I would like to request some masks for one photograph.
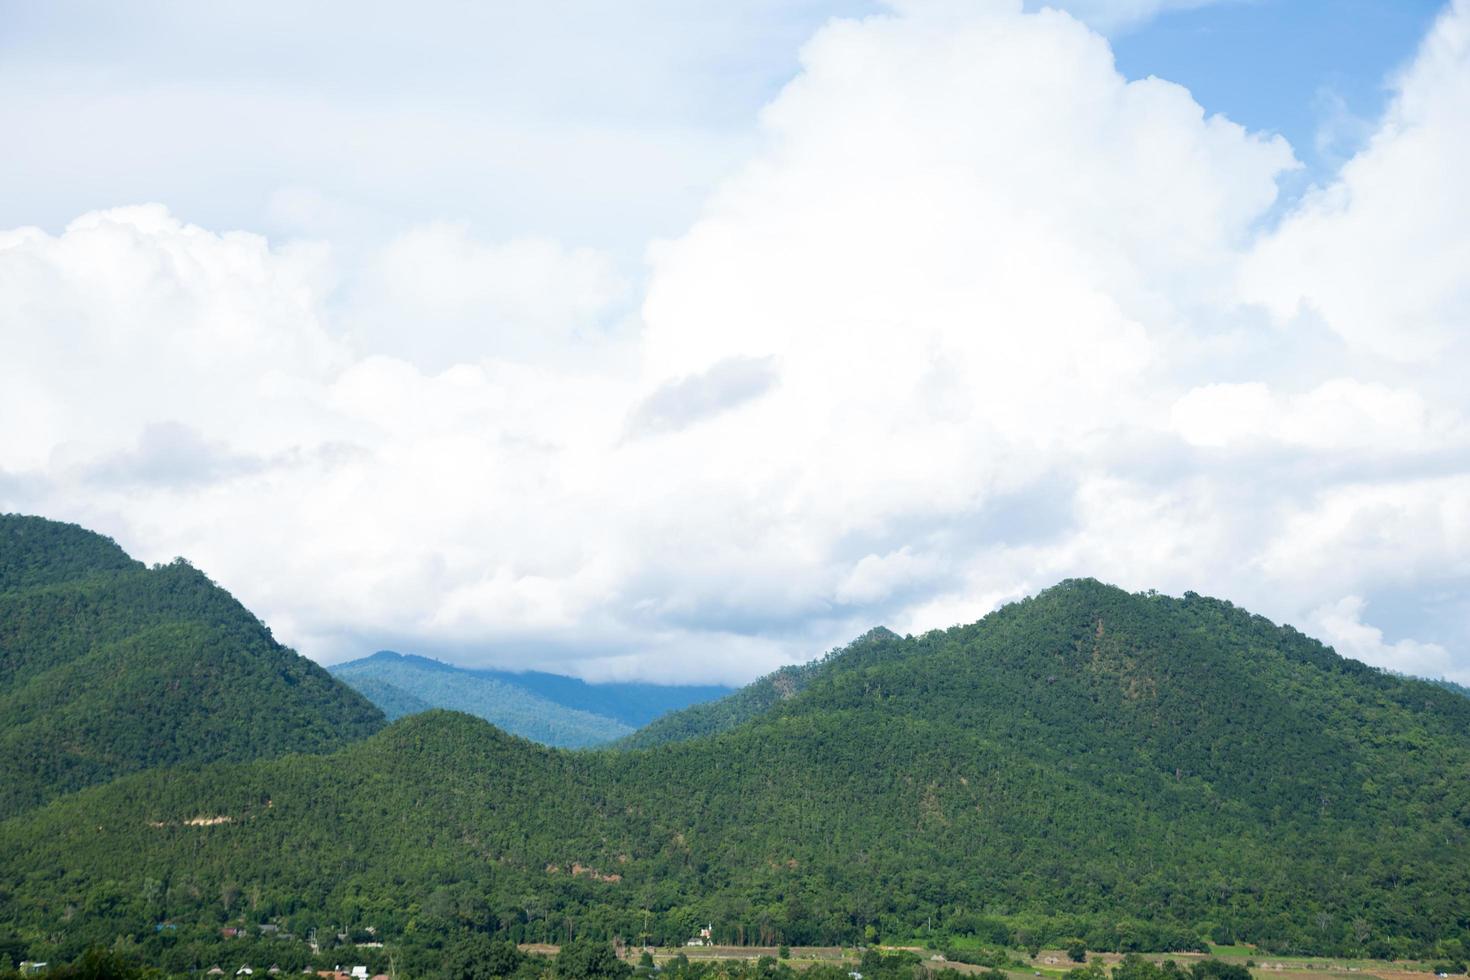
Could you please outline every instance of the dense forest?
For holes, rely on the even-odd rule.
[[[0,515],[0,817],[12,815],[70,791],[152,766],[230,761],[342,747],[381,728],[385,719],[368,701],[336,682],[323,669],[274,641],[269,630],[227,593],[182,560],[150,569],[132,560],[113,541],[72,525],[13,515]]]
[[[1470,700],[1439,686],[1392,676],[1338,656],[1314,640],[1214,599],[1129,593],[1085,579],[1062,584],[969,625],[908,638],[877,629],[839,652],[663,722],[649,746],[563,752],[510,736],[479,719],[440,710],[411,716],[336,752],[130,775],[0,823],[0,922],[36,953],[64,959],[121,936],[160,957],[173,945],[199,955],[227,928],[253,935],[383,936],[410,955],[440,956],[466,938],[556,942],[578,937],[679,944],[708,922],[722,943],[832,944],[901,938],[1023,948],[1077,941],[1092,950],[1186,950],[1240,939],[1270,951],[1382,956],[1451,954],[1470,940]]]

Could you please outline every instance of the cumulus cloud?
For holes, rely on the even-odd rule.
[[[345,318],[359,347],[398,356],[437,370],[488,357],[538,359],[554,352],[562,357],[575,349],[598,349],[632,290],[607,255],[588,248],[569,249],[545,239],[520,239],[498,244],[477,241],[465,225],[439,222],[416,227],[390,241],[374,259],[351,298]]]
[[[1191,389],[1172,406],[1171,417],[1175,430],[1192,445],[1210,447],[1277,444],[1311,450],[1335,452],[1370,451],[1392,454],[1411,454],[1466,446],[1470,430],[1449,408],[1432,417],[1423,395],[1411,388],[1391,388],[1383,384],[1344,378],[1331,380],[1299,394],[1284,395],[1259,382],[1208,384]]]
[[[407,227],[383,242],[282,240],[195,227],[158,206],[91,212],[57,235],[27,227],[0,234],[0,506],[77,520],[113,534],[145,559],[189,555],[311,656],[334,660],[389,645],[473,661],[624,677],[737,681],[843,641],[877,622],[914,631],[957,623],[1066,576],[1093,575],[1135,589],[1206,591],[1321,633],[1351,654],[1404,670],[1464,671],[1465,625],[1409,599],[1419,583],[1470,580],[1470,448],[1462,377],[1467,190],[1463,181],[1466,3],[1451,8],[1402,79],[1388,118],[1339,176],[1270,226],[1280,177],[1297,166],[1287,143],[1211,114],[1177,84],[1119,76],[1102,33],[1162,5],[1117,3],[1033,11],[999,0],[977,5],[918,3],[825,25],[802,48],[799,73],[762,111],[748,156],[681,233],[650,245],[642,286],[608,252],[546,238],[490,235],[481,224],[434,222]],[[348,209],[304,191],[277,197],[278,211],[308,230],[354,224]],[[1412,629],[1389,641],[1374,622],[1389,594]]]
[[[1463,273],[1470,264],[1470,199],[1461,176],[1470,168],[1470,131],[1463,123],[1470,110],[1470,2],[1455,0],[1427,37],[1417,58],[1398,81],[1391,108],[1364,150],[1345,164],[1338,179],[1314,192],[1258,249],[1243,273],[1244,291],[1285,321],[1297,316],[1318,316],[1350,346],[1374,357],[1411,363],[1467,356],[1466,326],[1470,321],[1470,281]]]
[[[1365,603],[1360,596],[1348,596],[1315,610],[1308,621],[1316,633],[1343,655],[1390,671],[1422,677],[1452,680],[1462,684],[1470,680],[1470,670],[1455,660],[1442,645],[1405,639],[1390,643],[1385,640],[1383,631],[1362,622]]]

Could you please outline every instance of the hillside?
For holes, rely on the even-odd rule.
[[[753,719],[797,695],[815,679],[834,669],[853,669],[861,664],[865,654],[880,656],[897,648],[890,642],[898,637],[884,627],[877,627],[843,648],[834,651],[823,659],[805,664],[785,666],[722,698],[699,704],[663,716],[616,743],[618,748],[647,748],[669,742],[680,741],[727,731]]]
[[[132,560],[110,540],[77,527],[32,517],[0,515],[0,813],[10,815],[76,789],[148,767],[247,759],[293,751],[327,751],[372,733],[384,723],[380,712],[313,663],[276,643],[267,628],[202,573],[182,561],[150,569]]]
[[[331,673],[360,692],[392,718],[435,707],[461,711],[484,719],[511,733],[551,746],[574,748],[605,743],[622,737],[664,713],[729,693],[729,688],[622,683],[590,684],[578,679],[539,672],[520,673],[459,667],[422,657],[382,650],[369,657],[329,667]]]
[[[1091,949],[1180,949],[1226,934],[1276,952],[1427,954],[1441,943],[1470,940],[1470,700],[1429,684],[1394,677],[1339,657],[1312,639],[1211,598],[1128,594],[1093,581],[1072,581],[1000,610],[973,625],[907,638],[877,632],[810,669],[802,687],[721,732],[631,751],[560,752],[507,736],[480,720],[441,711],[416,715],[338,753],[130,777],[0,824],[0,917],[32,943],[59,953],[126,932],[153,943],[150,922],[286,921],[298,933],[317,925],[372,926],[407,946],[436,944],[468,927],[521,940],[555,939],[571,931],[678,943],[707,921],[722,941],[826,943],[926,933],[1023,945],[1081,937]]]

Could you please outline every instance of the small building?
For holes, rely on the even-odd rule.
[[[215,975],[221,976],[225,973],[220,966],[216,965],[206,971],[208,975],[214,976]]]
[[[253,968],[248,965],[242,965],[237,970],[235,975],[238,977],[241,976],[252,976],[254,971]]]

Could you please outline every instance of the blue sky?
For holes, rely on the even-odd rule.
[[[1249,128],[1279,131],[1291,142],[1311,179],[1329,177],[1382,112],[1389,96],[1388,79],[1410,61],[1428,28],[1445,5],[1438,0],[1239,0],[1164,13],[1138,29],[1121,33],[1113,42],[1119,68],[1131,78],[1153,74],[1183,84],[1208,111],[1222,112]],[[1324,149],[1317,145],[1325,130],[1337,137]]]
[[[414,22],[402,25],[392,4],[367,4],[348,15],[326,4],[306,13],[292,5],[231,3],[207,8],[155,0],[122,8],[106,3],[37,3],[0,2],[0,78],[6,78],[10,114],[24,116],[27,102],[84,112],[110,100],[108,127],[134,123],[129,132],[78,133],[56,118],[28,127],[35,154],[22,154],[0,193],[0,218],[57,230],[78,213],[124,201],[164,201],[189,220],[288,234],[324,230],[271,198],[294,188],[326,196],[337,221],[388,229],[430,217],[476,220],[504,235],[548,234],[637,254],[649,237],[681,231],[710,190],[746,153],[754,116],[797,73],[799,47],[827,18],[868,16],[883,9],[873,2],[750,2],[722,9],[646,0],[616,14],[596,4],[565,2],[526,8],[486,5],[470,15],[429,4]],[[1327,176],[1351,153],[1386,104],[1388,77],[1408,61],[1442,4],[1434,0],[1225,0],[1112,26],[1117,67],[1130,79],[1155,75],[1187,86],[1205,110],[1286,137],[1307,169],[1289,180],[1291,193]],[[582,181],[588,196],[567,195],[570,172],[490,159],[507,185],[499,193],[469,188],[464,173],[440,174],[440,192],[408,181],[404,170],[360,173],[332,147],[276,145],[263,120],[276,100],[317,103],[340,121],[366,108],[462,114],[547,133],[525,149],[534,154],[565,146],[611,156],[612,172]],[[196,113],[204,126],[235,118],[211,152],[183,140]],[[1319,149],[1324,130],[1337,138]]]
[[[1130,588],[1221,595],[1390,669],[1470,680],[1470,407],[1460,367],[1470,356],[1470,0],[1062,0],[1067,16],[1014,0],[548,3],[22,2],[0,3],[0,506],[95,526],[147,561],[188,555],[306,654],[328,662],[387,647],[469,662],[610,677],[734,682],[816,654],[878,623],[913,632],[964,622],[1066,577],[1090,575]]]

